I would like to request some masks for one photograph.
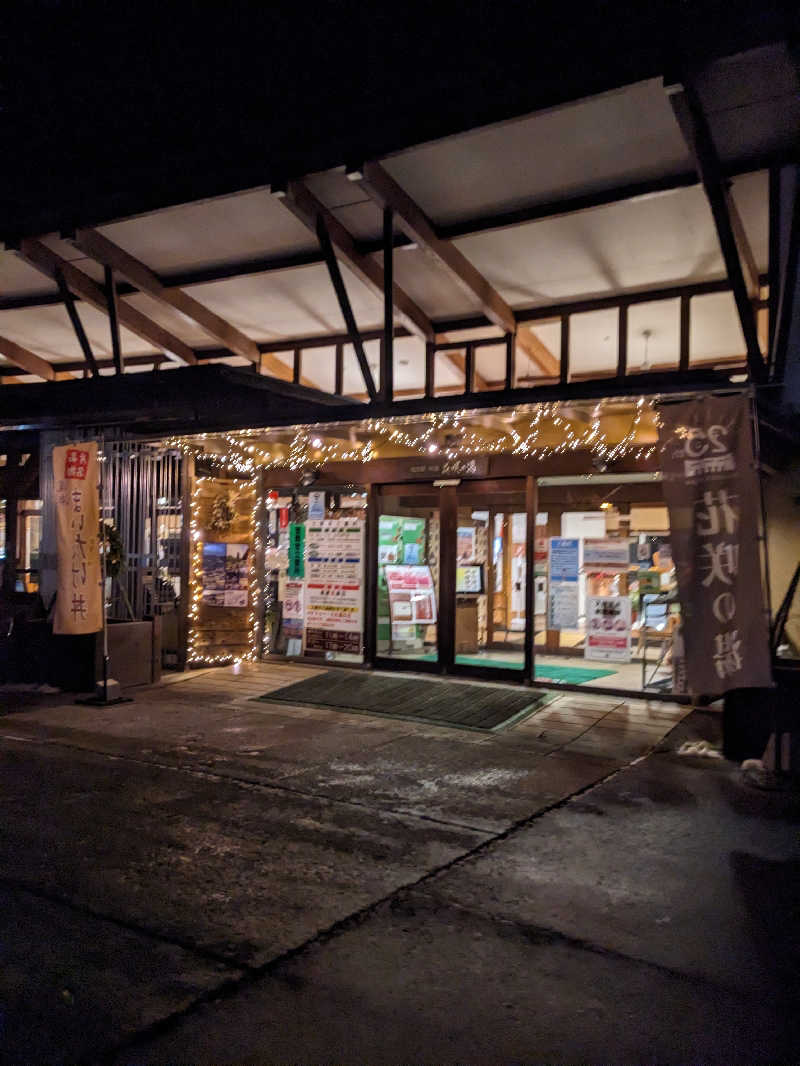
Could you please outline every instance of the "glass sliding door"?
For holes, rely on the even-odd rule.
[[[525,488],[513,482],[463,482],[456,490],[456,528],[454,545],[446,537],[442,543],[442,552],[455,552],[454,624],[453,665],[456,672],[486,672],[513,671],[518,680],[524,674],[525,662],[527,575]]]
[[[411,485],[383,486],[378,496],[379,507],[377,523],[376,657],[397,663],[408,662],[414,668],[438,669],[439,657],[440,518],[439,491],[431,485]]]

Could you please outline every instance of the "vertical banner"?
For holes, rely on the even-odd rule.
[[[101,572],[99,550],[99,509],[97,443],[93,441],[54,447],[52,454],[55,500],[58,584],[52,631],[57,634],[87,634],[102,630]]]
[[[659,435],[664,492],[670,516],[671,539],[682,613],[686,679],[691,693],[717,695],[734,688],[772,686],[767,624],[763,604],[757,516],[759,489],[754,457],[747,396],[742,396],[710,397],[661,406]]]

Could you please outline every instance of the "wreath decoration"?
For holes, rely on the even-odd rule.
[[[230,502],[227,494],[220,494],[213,499],[210,527],[214,531],[223,533],[228,532],[235,517],[235,512]]]

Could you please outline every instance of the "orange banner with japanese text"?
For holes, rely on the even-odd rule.
[[[99,510],[97,442],[91,441],[55,447],[52,454],[55,491],[58,587],[52,631],[57,634],[88,634],[102,630],[101,570],[99,548]]]

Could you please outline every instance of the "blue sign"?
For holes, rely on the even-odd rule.
[[[549,576],[551,581],[562,581],[577,582],[579,571],[579,553],[580,541],[576,538],[556,538],[549,539]]]

